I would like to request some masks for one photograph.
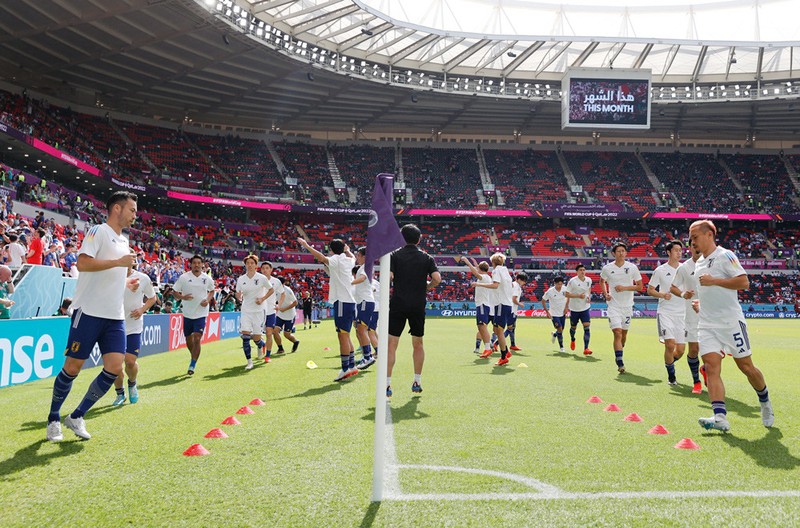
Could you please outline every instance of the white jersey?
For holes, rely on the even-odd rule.
[[[475,287],[475,291],[474,298],[476,307],[479,306],[484,306],[493,307],[495,304],[493,299],[494,295],[494,291],[488,288],[478,286],[480,287]],[[492,277],[488,274],[482,274],[478,277],[476,282],[483,284],[492,284]]]
[[[173,289],[183,295],[187,295],[191,294],[194,297],[190,300],[182,300],[181,303],[182,312],[185,318],[192,319],[196,319],[205,318],[209,312],[209,303],[201,307],[201,302],[207,299],[209,293],[215,289],[214,281],[207,275],[201,272],[199,276],[194,275],[190,270],[180,275],[175,283]]]
[[[256,303],[256,299],[265,296],[269,288],[269,282],[266,276],[257,271],[251,278],[245,274],[239,277],[236,284],[236,291],[242,293],[242,299],[241,312],[264,312],[263,302],[261,306]]]
[[[506,266],[495,266],[492,273],[492,281],[499,284],[498,288],[494,290],[494,304],[497,305],[513,306],[512,293],[512,278]]]
[[[359,304],[365,301],[370,302],[374,302],[373,286],[371,282],[367,277],[364,269],[364,265],[361,265],[356,272],[355,278],[364,277],[365,280],[353,286],[355,302]]]
[[[578,276],[570,278],[566,286],[566,292],[575,295],[581,295],[581,298],[568,298],[569,311],[574,312],[582,312],[590,308],[591,304],[586,298],[587,295],[590,295],[592,283],[592,279],[586,275],[582,281]]]
[[[670,288],[677,274],[678,267],[674,268],[667,263],[657,267],[654,271],[649,284],[659,292],[663,294],[670,292]],[[673,315],[684,316],[685,312],[685,301],[678,296],[672,295],[669,300],[659,298],[658,303],[658,313]]]
[[[329,285],[329,301],[332,305],[334,302],[355,303],[352,284],[352,269],[355,264],[355,259],[343,253],[342,254],[329,256],[326,268],[328,274],[330,278]]]
[[[697,326],[699,319],[698,313],[694,310],[692,305],[693,301],[698,299],[698,294],[700,286],[695,273],[696,265],[696,261],[690,258],[681,264],[678,268],[673,284],[683,292],[689,290],[693,290],[696,294],[691,298],[684,300],[685,308],[685,320],[687,327],[693,326]]]
[[[72,306],[91,316],[120,321],[125,320],[124,307],[124,292],[126,288],[127,267],[114,267],[105,270],[92,272],[84,272],[79,274]],[[93,226],[86,235],[78,253],[79,255],[84,254],[99,260],[115,260],[130,254],[129,242],[125,236],[117,234],[107,223]]]
[[[144,304],[143,299],[149,299],[156,296],[155,290],[150,277],[141,272],[134,270],[129,277],[131,279],[135,278],[139,279],[139,286],[135,292],[126,287],[124,293],[124,306],[126,335],[141,334],[143,330],[143,315],[137,319],[130,318],[130,313],[134,310],[141,308]]]
[[[517,302],[521,302],[522,296],[522,289],[520,285],[517,281],[512,281],[512,304],[514,296],[516,298]],[[519,307],[515,304],[513,304],[514,311]]]
[[[548,303],[551,316],[556,317],[560,317],[564,315],[568,299],[564,296],[565,290],[563,286],[559,291],[556,287],[552,285],[545,293],[542,298],[542,300]]]
[[[635,282],[642,279],[641,275],[637,266],[629,261],[625,261],[622,266],[617,266],[615,262],[611,262],[605,265],[601,271],[601,278],[608,283],[608,291],[611,296],[611,300],[607,302],[609,308],[631,308],[633,305],[634,295],[634,291],[626,291],[616,292],[615,286],[633,286]]]
[[[23,260],[27,253],[25,249],[19,242],[13,242],[7,245],[7,249],[9,257],[8,267],[12,269],[17,269],[21,267],[23,263]]]
[[[725,328],[738,325],[744,318],[742,310],[738,300],[738,291],[718,286],[704,286],[700,285],[699,290],[700,310],[699,315],[699,328]],[[719,246],[709,257],[702,257],[697,261],[695,273],[698,278],[704,275],[708,274],[716,278],[731,278],[747,274],[733,252]]]
[[[271,288],[275,291],[261,304],[267,316],[278,313],[276,311],[277,304],[280,300],[280,296],[285,293],[285,288],[282,282],[278,278],[270,276],[267,280],[267,291]]]
[[[288,310],[279,310],[287,306],[292,305],[292,303],[296,303],[297,299],[293,291],[288,287],[283,287],[285,296],[284,301],[281,307],[278,307],[277,316],[279,318],[286,321],[294,321],[296,316],[296,305]]]
[[[379,312],[380,302],[380,282],[376,279],[372,279],[372,291],[375,304],[374,312]]]

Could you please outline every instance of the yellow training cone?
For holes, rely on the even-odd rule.
[[[518,368],[528,368],[528,365],[524,363],[520,363],[518,366]]]
[[[314,361],[309,360],[306,365],[308,369],[314,369],[318,368]]]

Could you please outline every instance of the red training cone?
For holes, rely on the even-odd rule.
[[[625,421],[634,422],[640,422],[643,420],[642,419],[639,415],[635,413],[631,413],[624,418]]]
[[[225,432],[218,428],[215,428],[211,430],[203,437],[208,438],[228,438],[228,436]]]
[[[591,396],[587,401],[587,403],[602,403],[603,401],[600,397],[596,396]]]
[[[256,398],[249,402],[250,405],[259,406],[265,405],[265,402],[259,398]]]
[[[700,446],[695,442],[691,439],[687,438],[684,438],[678,442],[673,448],[679,449],[692,450],[699,450]]]
[[[604,408],[604,411],[613,412],[619,412],[622,410],[615,404],[610,404]]]
[[[669,434],[667,430],[661,425],[660,424],[655,426],[648,431],[648,434],[660,435],[664,435]]]
[[[221,422],[222,425],[240,425],[241,423],[239,420],[232,416],[230,416]]]
[[[255,412],[247,406],[245,406],[240,408],[240,409],[236,411],[236,414],[244,415],[247,414],[255,414]]]
[[[211,453],[200,444],[193,444],[186,450],[183,453],[184,456],[199,456],[208,455]]]

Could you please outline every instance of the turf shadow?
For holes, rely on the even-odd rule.
[[[514,372],[515,370],[514,368],[507,366],[493,366],[492,370],[490,371],[490,375],[501,376],[509,374]]]
[[[401,421],[421,419],[430,417],[430,414],[418,410],[418,405],[422,400],[422,396],[418,395],[414,395],[411,399],[401,406],[397,407],[391,406],[391,420],[393,424]],[[375,422],[375,408],[370,406],[368,414],[362,417],[363,420]]]
[[[554,352],[546,356],[565,359],[571,359],[576,361],[580,361],[590,363],[601,362],[603,360],[592,355],[587,355],[564,352]]]
[[[779,428],[773,427],[768,429],[767,433],[764,437],[754,440],[749,440],[737,437],[731,434],[725,434],[721,435],[721,439],[730,446],[741,449],[743,453],[749,456],[760,466],[775,469],[792,470],[800,466],[800,459],[792,455],[789,450],[781,441],[783,434]]]
[[[734,412],[740,416],[748,418],[753,417],[760,417],[760,406],[756,405],[751,405],[730,397],[726,396],[725,400],[727,411]],[[705,404],[710,412],[710,403],[708,399],[707,391],[700,395],[691,393],[692,386],[683,384],[679,384],[674,386],[670,386],[670,395],[673,396],[697,400],[701,403]]]
[[[248,375],[251,371],[246,370],[243,365],[238,365],[238,366],[227,368],[216,374],[212,374],[206,375],[203,378],[204,381],[211,381],[220,379],[231,378]],[[258,365],[259,367],[262,365]]]
[[[277,398],[271,398],[272,401],[277,401],[296,398],[303,398],[322,395],[333,391],[340,390],[343,385],[339,382],[334,382],[329,384],[309,389],[300,393],[288,396]]]
[[[358,528],[370,528],[374,523],[378,512],[382,502],[372,502],[367,509],[361,522]]]
[[[19,450],[10,458],[0,461],[0,480],[11,480],[7,478],[12,474],[32,467],[48,465],[52,459],[64,456],[69,456],[80,452],[84,447],[83,441],[73,441],[61,442],[58,444],[59,450],[49,453],[38,455],[38,450],[44,445],[49,443],[46,439],[41,439]]]
[[[157,387],[166,386],[172,385],[181,382],[191,377],[186,374],[181,374],[172,377],[159,380],[143,384],[138,384],[141,389]]]
[[[663,381],[659,379],[652,379],[642,376],[630,373],[629,371],[624,372],[626,373],[619,374],[615,377],[615,381],[625,383],[630,383],[642,386],[649,386],[657,384],[663,383]]]

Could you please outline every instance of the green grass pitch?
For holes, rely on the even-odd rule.
[[[331,322],[299,333],[301,349],[246,372],[238,338],[205,346],[195,377],[184,377],[189,355],[185,349],[140,359],[140,403],[112,408],[113,389],[86,415],[91,441],[80,441],[66,428],[60,445],[43,440],[53,379],[0,390],[0,414],[5,424],[0,433],[0,526],[436,526],[790,526],[800,518],[800,419],[797,348],[800,329],[795,321],[748,321],[755,363],[765,374],[777,416],[773,429],[762,427],[756,395],[729,357],[723,363],[731,433],[704,432],[696,418],[711,415],[707,394],[692,396],[690,372],[684,358],[677,366],[679,386],[669,388],[653,320],[633,320],[625,355],[628,374],[617,375],[607,321],[592,321],[592,357],[560,352],[550,342],[550,322],[520,319],[516,342],[523,348],[504,369],[474,355],[474,323],[470,320],[430,319],[426,331],[426,361],[421,396],[413,397],[410,337],[403,336],[393,377],[392,419],[395,466],[386,469],[391,498],[371,504],[375,368],[341,384],[331,382],[340,365]],[[62,411],[75,408],[97,370],[81,373]],[[219,423],[256,397],[267,405],[252,407],[256,414],[239,416],[240,426],[223,426]],[[199,442],[212,453],[201,457],[184,457],[182,451]],[[682,438],[692,438],[702,449],[691,451],[673,448]],[[208,440],[204,435],[219,426],[230,438]],[[646,434],[657,423],[669,430],[669,435]],[[633,411],[644,419],[639,424],[622,420]],[[618,405],[622,412],[603,411],[609,402]],[[314,360],[320,368],[306,369],[307,360]],[[605,403],[586,403],[595,394]]]

